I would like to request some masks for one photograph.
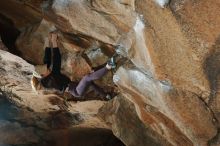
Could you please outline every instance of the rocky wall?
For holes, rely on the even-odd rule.
[[[23,13],[27,12],[27,16],[32,15],[33,10],[37,13],[41,13],[40,20],[37,24],[31,19],[25,19],[29,25],[18,24],[16,18],[21,13],[16,14],[11,17],[12,12],[1,9],[2,13],[15,22],[16,26],[23,27],[21,34],[17,40],[16,45],[21,52],[21,56],[27,60],[35,64],[41,63],[43,52],[44,42],[48,32],[56,28],[59,34],[60,46],[63,57],[62,71],[73,79],[79,79],[85,74],[91,71],[93,67],[103,64],[114,52],[114,45],[120,45],[120,54],[118,66],[112,78],[112,74],[106,77],[100,85],[114,87],[112,80],[117,86],[117,92],[121,93],[100,109],[100,115],[112,128],[114,134],[124,142],[127,146],[142,145],[171,145],[175,146],[179,145],[188,146],[192,145],[199,146],[213,145],[218,144],[219,109],[218,91],[219,87],[219,51],[220,19],[217,17],[220,13],[220,2],[216,0],[205,1],[189,0],[119,0],[115,1],[103,0],[84,0],[80,1],[70,0],[56,0],[52,1],[46,1],[36,4],[31,1],[28,4],[28,9],[35,7],[30,11],[22,10]],[[16,1],[10,0],[11,4]]]

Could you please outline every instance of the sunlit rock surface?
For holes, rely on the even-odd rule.
[[[219,73],[220,21],[220,1],[216,0],[207,1],[203,0],[198,1],[182,0],[119,0],[115,1],[103,0],[82,1],[70,0],[61,0],[47,1],[36,3],[32,1],[25,2],[21,0],[17,6],[18,1],[14,0],[7,2],[1,2],[7,9],[1,7],[0,12],[14,22],[15,26],[22,32],[16,42],[16,46],[21,53],[20,56],[35,64],[41,63],[44,46],[44,40],[48,32],[55,28],[58,29],[60,40],[60,46],[63,57],[62,72],[69,76],[72,80],[78,80],[84,75],[90,72],[93,68],[103,64],[114,52],[114,45],[121,45],[119,52],[125,58],[114,71],[114,77],[111,73],[103,79],[100,85],[106,89],[113,91],[120,94],[111,101],[103,106],[99,111],[99,116],[105,120],[116,136],[129,146],[137,145],[142,146],[150,145],[195,146],[219,145],[219,122],[220,118],[219,114],[220,110],[219,103]],[[17,94],[26,97],[31,97],[32,93],[28,84],[30,70],[34,66],[27,65],[29,70],[27,74],[18,73],[17,76],[13,75],[13,80],[9,80],[9,84],[15,81],[25,82],[24,92],[15,90]],[[37,106],[47,108],[51,106],[46,101],[47,98],[43,96],[40,99],[45,102],[35,102],[38,96],[33,93],[34,98],[30,100],[28,106]],[[98,106],[95,108],[96,114],[103,103],[95,102],[93,106]],[[74,109],[85,110],[80,108],[82,103],[74,104]],[[10,71],[15,71],[18,65],[12,63]],[[16,13],[21,4],[28,6]],[[18,21],[21,14],[26,14],[27,17],[23,18],[21,22]],[[90,116],[83,125],[88,124],[90,120],[96,121]],[[6,74],[7,70],[4,67],[1,71]],[[2,79],[6,79],[12,76],[7,76]],[[92,104],[86,104],[89,108]],[[2,54],[7,54],[4,50]],[[34,17],[29,19],[30,15]],[[115,85],[111,82],[114,81]]]

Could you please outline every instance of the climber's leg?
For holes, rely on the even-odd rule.
[[[52,69],[52,73],[56,74],[60,74],[61,66],[61,56],[60,51],[58,47],[58,41],[57,43],[58,35],[55,33],[51,33],[51,39],[52,45],[53,55],[52,53],[53,57],[53,61],[52,59],[53,64]]]
[[[52,73],[56,74],[60,74],[61,66],[61,55],[58,47],[52,49],[53,51],[53,62]]]
[[[108,70],[110,70],[105,67],[102,68],[90,74],[83,77],[76,88],[77,93],[81,96],[83,95],[86,90],[93,80],[99,79],[105,75],[108,71]]]
[[[44,64],[47,64],[47,68],[49,68],[51,64],[51,48],[47,47],[46,47],[44,52],[44,56],[43,60]]]

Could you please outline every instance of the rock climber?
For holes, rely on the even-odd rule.
[[[35,71],[33,72],[33,76],[31,81],[32,85],[32,88],[36,91],[48,89],[55,89],[52,91],[59,91],[55,93],[62,93],[65,91],[77,98],[81,98],[86,92],[88,88],[88,87],[92,87],[94,91],[101,95],[103,97],[108,100],[112,98],[111,97],[110,95],[104,92],[105,91],[93,82],[93,81],[99,79],[105,75],[108,71],[116,67],[115,61],[114,57],[110,58],[106,65],[102,68],[89,74],[84,76],[77,84],[77,82],[69,81],[71,80],[60,72],[61,66],[61,55],[59,51],[57,39],[57,33],[53,32],[49,34],[48,39],[47,46],[45,49],[44,60],[44,64],[46,65],[39,65],[35,66]],[[52,47],[49,47],[51,43]],[[52,49],[52,54],[51,52]]]
[[[35,67],[35,71],[33,72],[33,76],[31,81],[33,89],[36,91],[53,91],[57,93],[62,93],[62,91],[64,91],[70,82],[70,79],[64,75],[60,73],[61,67],[61,56],[60,51],[58,47],[58,43],[57,41],[58,37],[56,32],[50,32],[46,41],[46,46],[43,59],[44,65],[36,65]],[[46,90],[49,89],[51,90]]]

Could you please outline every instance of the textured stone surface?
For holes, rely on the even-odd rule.
[[[48,33],[54,29],[54,28],[53,24],[50,23],[45,20],[42,20],[40,24],[38,24],[32,25],[26,28],[20,35],[16,42],[17,49],[21,52],[23,58],[37,64],[42,64],[44,49],[44,44],[45,40],[48,35]]]
[[[55,19],[57,23],[59,28],[64,31],[70,33],[78,33],[86,35],[102,41],[107,43],[114,44],[116,43],[121,34],[126,33],[132,27],[135,20],[135,14],[132,10],[134,9],[134,0],[124,1],[110,1],[106,0],[98,1],[99,0],[92,1],[88,1],[84,0],[80,1],[69,0],[65,1],[59,0],[55,0],[52,6],[52,9],[57,17]],[[53,15],[55,14],[50,14]]]
[[[81,102],[70,102],[66,103],[63,98],[53,94],[45,95],[37,94],[31,89],[30,80],[34,67],[21,58],[0,49],[0,113],[0,145],[42,145],[48,146],[53,145],[61,146],[60,141],[57,141],[58,137],[63,137],[62,145],[66,146],[73,143],[77,146],[84,145],[85,141],[80,139],[83,139],[88,136],[89,137],[88,141],[92,146],[101,145],[109,145],[123,146],[123,143],[113,136],[109,127],[101,120],[97,117],[98,109],[104,105],[104,101],[97,100]],[[104,140],[100,135],[105,136]],[[72,141],[72,139],[79,139],[77,140]],[[75,132],[79,131],[81,134]]]
[[[100,111],[100,116],[112,126],[112,129],[115,135],[121,138],[121,139],[127,146],[140,145],[144,146],[147,145],[157,146],[164,145],[168,146],[172,145],[168,140],[161,135],[161,134],[165,135],[168,133],[173,133],[172,137],[169,137],[174,141],[178,139],[178,143],[172,143],[175,145],[184,145],[182,146],[188,145],[192,145],[192,144],[185,136],[180,133],[178,128],[173,124],[169,123],[170,121],[171,120],[165,118],[159,111],[155,110],[156,111],[153,110],[149,111],[149,114],[146,114],[145,121],[139,119],[136,112],[136,108],[132,102],[122,96],[117,96],[114,100],[104,106]],[[168,130],[166,126],[167,126],[171,128],[171,126],[173,131],[169,130]],[[125,116],[124,111],[126,111],[126,115]],[[127,117],[133,117],[128,119],[127,118]],[[105,114],[108,113],[107,115]]]
[[[38,23],[41,19],[41,7],[42,0],[35,1],[33,0],[29,1],[21,0],[9,0],[7,1],[1,1],[0,4],[0,13],[12,20],[17,28],[21,29],[28,26],[32,24]]]
[[[0,49],[3,50],[8,51],[8,50],[3,43],[0,37]]]
[[[177,145],[176,142],[181,143],[184,145],[205,145],[207,141],[213,137],[217,133],[216,128],[213,122],[212,115],[203,102],[195,93],[179,90],[181,89],[176,89],[166,82],[153,79],[152,77],[133,67],[126,66],[118,69],[115,76],[117,76],[118,80],[116,83],[120,88],[121,93],[133,103],[134,103],[137,114],[143,123],[160,135],[162,130],[162,136],[173,145]],[[158,136],[153,135],[158,139]],[[197,107],[196,110],[193,108]],[[199,135],[203,135],[202,137]],[[113,124],[114,122],[110,123]]]
[[[21,56],[33,63],[41,63],[43,51],[44,39],[52,26],[56,27],[59,31],[60,39],[60,47],[62,51],[63,58],[62,71],[70,77],[77,80],[91,71],[92,67],[103,64],[106,60],[107,56],[111,56],[114,52],[113,45],[122,44],[121,52],[123,56],[127,57],[127,62],[121,62],[121,66],[116,69],[116,75],[113,79],[117,85],[120,95],[103,107],[100,111],[100,115],[109,125],[112,129],[115,135],[121,139],[127,146],[140,145],[171,145],[175,146],[179,145],[188,146],[193,145],[198,146],[215,145],[219,145],[219,122],[220,118],[219,95],[219,55],[220,17],[220,2],[217,0],[196,0],[192,1],[188,0],[119,0],[115,1],[103,0],[80,1],[70,0],[58,0],[42,2],[27,1],[29,2],[20,1],[18,6],[14,6],[19,2],[14,0],[10,0],[11,5],[1,2],[8,10],[1,8],[1,13],[11,19],[22,32],[17,42],[17,46],[22,53]],[[112,82],[112,75],[108,75],[101,83],[104,87],[109,86],[114,89]],[[29,6],[22,11],[28,16],[18,21],[22,12],[15,13],[22,3]],[[19,66],[13,63],[9,65],[12,71]],[[99,47],[103,48],[101,54],[95,49]],[[29,78],[24,77],[19,80],[27,82]],[[7,69],[1,69],[2,74],[6,74]],[[80,109],[80,103],[73,106]],[[28,102],[32,103],[37,100],[33,99]],[[47,102],[42,104],[48,107]],[[44,14],[39,18],[39,13]],[[8,66],[3,63],[1,66]],[[28,18],[33,15],[33,19]],[[26,96],[31,94],[26,92]],[[39,7],[43,8],[41,12]],[[97,114],[97,111],[101,104],[96,109]],[[17,76],[21,76],[20,72]]]
[[[25,144],[34,143],[38,142],[38,139],[36,135],[35,135],[32,127],[28,128],[25,128],[21,127],[19,123],[11,123],[7,121],[0,121],[0,131],[1,129],[0,138],[0,143],[7,144],[22,144],[27,143]]]

